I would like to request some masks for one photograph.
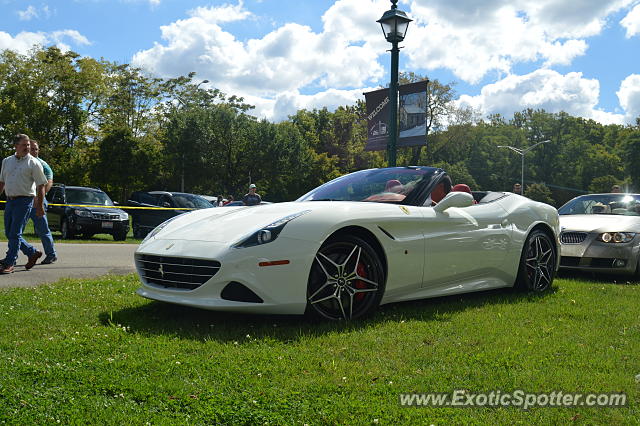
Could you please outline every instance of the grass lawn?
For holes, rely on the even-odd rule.
[[[133,275],[92,280],[64,280],[51,286],[0,290],[0,423],[125,424],[432,424],[554,424],[558,423],[609,424],[637,424],[640,417],[640,385],[634,379],[640,372],[640,286],[571,278],[557,279],[551,292],[541,296],[496,291],[383,306],[372,319],[348,323],[313,322],[302,317],[230,315],[148,301],[133,294],[139,283]],[[519,389],[529,392],[626,392],[628,407],[514,408],[400,407],[400,392],[449,392],[461,388],[473,393],[496,390],[509,393]]]

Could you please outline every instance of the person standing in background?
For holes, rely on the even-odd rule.
[[[57,255],[55,249],[52,235],[48,225],[46,214],[41,217],[37,216],[35,210],[31,209],[30,217],[33,222],[36,234],[41,238],[42,245],[46,256],[40,264],[50,264],[57,261]],[[43,160],[39,156],[39,142],[31,138],[30,143],[30,154],[41,162],[47,182],[45,186],[45,196],[51,188],[53,184],[53,172],[50,166]],[[26,255],[28,255],[27,247],[21,243],[20,250]],[[46,213],[48,203],[45,197],[42,203]]]
[[[256,185],[254,184],[250,184],[249,187],[249,193],[245,194],[242,200],[245,206],[259,205],[260,204],[262,200],[260,195],[256,193]]]
[[[512,192],[519,195],[522,195],[522,187],[520,183],[515,183],[513,186],[513,190]]]

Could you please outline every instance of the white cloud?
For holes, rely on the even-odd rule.
[[[583,0],[580,5],[564,0],[488,0],[480,2],[475,0],[412,0],[410,15],[416,22],[411,24],[405,43],[410,60],[410,67],[431,70],[439,68],[449,68],[458,78],[471,83],[477,83],[491,71],[507,75],[515,63],[544,61],[545,66],[569,64],[577,57],[585,54],[588,46],[582,38],[599,34],[606,23],[607,16],[629,5],[633,0]]]
[[[634,7],[619,23],[626,29],[626,37],[628,38],[632,37],[636,35],[640,35],[640,4]]]
[[[481,96],[466,99],[489,111],[511,113],[528,106],[557,111],[561,110],[607,122],[620,122],[623,116],[598,110],[599,84],[576,73],[561,75],[548,69],[557,65],[567,66],[588,52],[588,38],[601,33],[613,13],[629,7],[638,0],[582,0],[581,5],[561,0],[407,0],[399,5],[413,18],[402,53],[406,68],[424,74],[437,69],[450,70],[459,79],[474,84],[489,76],[501,76],[502,80],[484,88]],[[382,63],[387,64],[389,46],[375,22],[390,5],[388,0],[336,0],[322,16],[322,28],[319,32],[298,23],[284,23],[271,32],[250,40],[238,40],[224,24],[232,21],[272,19],[253,14],[240,1],[219,6],[199,7],[188,12],[188,16],[161,27],[162,40],[134,55],[132,63],[163,77],[173,77],[195,71],[199,78],[210,80],[214,86],[227,93],[242,96],[256,107],[255,114],[283,118],[295,107],[308,107],[321,100],[332,104],[333,97],[340,101],[351,92],[362,92],[361,87],[386,83]],[[511,76],[516,64],[532,64],[545,68],[525,76]],[[621,23],[629,29],[631,12]],[[534,89],[535,84],[544,85],[544,90]]]
[[[31,5],[29,5],[25,10],[16,12],[18,15],[20,20],[27,21],[31,20],[33,18],[37,18],[38,16],[38,12],[37,12],[35,7]]]
[[[620,89],[616,93],[618,97],[620,104],[625,111],[626,115],[626,122],[633,123],[636,118],[640,117],[640,74],[632,74],[627,77],[621,82]]]
[[[22,32],[13,37],[8,33],[0,31],[0,50],[9,49],[19,53],[26,53],[35,45],[46,45],[49,40],[46,34],[42,33],[26,32]]]
[[[484,114],[498,113],[508,118],[515,112],[528,108],[543,109],[549,112],[557,112],[564,111],[572,115],[592,118],[603,123],[622,123],[624,119],[623,115],[604,112],[596,108],[599,98],[599,84],[597,80],[584,78],[580,72],[573,72],[563,75],[555,71],[546,69],[540,69],[525,76],[511,75],[495,83],[484,86],[478,96],[462,95],[457,103],[470,106]]]
[[[52,12],[47,5],[43,5],[39,8],[32,6],[34,5],[30,5],[24,10],[15,12],[18,14],[20,20],[27,21],[34,19],[46,19],[51,18]]]
[[[242,1],[234,6],[226,5],[219,7],[200,7],[189,12],[189,17],[161,27],[164,44],[156,43],[152,48],[135,53],[132,63],[164,77],[183,75],[195,70],[199,77],[212,81],[215,86],[228,93],[242,96],[256,105],[256,113],[266,116],[275,116],[285,118],[291,105],[312,105],[311,99],[299,94],[302,87],[311,87],[320,92],[312,98],[330,100],[333,95],[342,102],[339,89],[352,89],[380,79],[383,74],[383,67],[377,62],[377,58],[384,49],[366,41],[362,42],[362,37],[375,35],[381,46],[386,43],[375,31],[375,24],[369,35],[362,31],[355,37],[351,27],[344,28],[340,11],[362,9],[368,11],[356,13],[355,19],[373,22],[379,18],[375,8],[363,7],[362,0],[340,0],[323,15],[324,31],[318,34],[307,26],[291,23],[287,23],[260,38],[243,41],[238,40],[220,25],[231,19],[259,19],[243,8]],[[384,4],[382,0],[364,0],[370,4]],[[338,91],[321,92],[329,87]],[[358,39],[356,44],[349,42],[354,37]],[[261,103],[257,97],[266,99]],[[274,111],[281,108],[287,112]]]
[[[87,45],[91,44],[87,38],[75,30],[59,30],[51,33],[39,32],[21,32],[14,37],[7,33],[0,31],[0,50],[9,49],[19,53],[25,54],[35,46],[45,46],[53,44],[65,51],[70,50],[69,41],[75,45]]]

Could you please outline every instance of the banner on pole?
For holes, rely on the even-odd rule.
[[[417,146],[426,144],[426,120],[427,98],[427,86],[428,80],[399,86],[399,107],[398,111],[399,127],[399,135],[397,147]],[[389,89],[381,89],[371,92],[364,93],[365,97],[367,112],[368,136],[365,151],[386,150],[387,146],[389,126]]]

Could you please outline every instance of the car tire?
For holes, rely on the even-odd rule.
[[[537,228],[531,232],[527,238],[524,245],[520,260],[518,273],[515,284],[515,287],[520,290],[540,293],[548,290],[552,285],[556,270],[557,256],[557,249],[551,237],[545,232]]]
[[[385,271],[379,256],[367,241],[355,236],[344,235],[326,241],[321,247],[316,255],[310,271],[307,289],[307,313],[312,316],[332,320],[351,320],[367,316],[376,310],[379,305],[385,289]]]
[[[68,220],[64,219],[61,224],[61,235],[62,239],[73,239],[75,236],[73,232],[71,231]]]
[[[114,234],[113,235],[114,241],[122,241],[126,240],[127,236],[127,232],[119,232]]]
[[[142,239],[146,236],[148,232],[140,226],[137,222],[133,222],[132,226],[133,230],[133,237],[137,239]]]

